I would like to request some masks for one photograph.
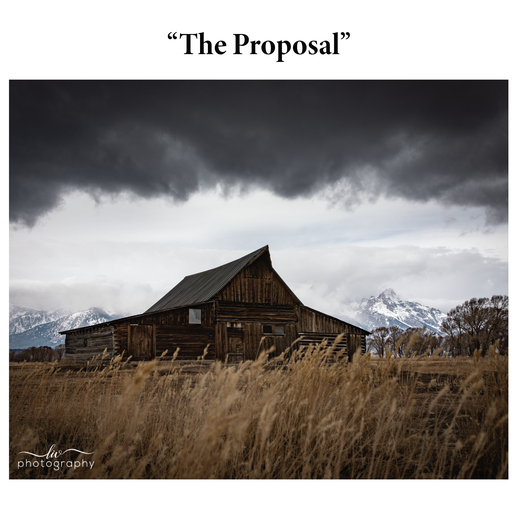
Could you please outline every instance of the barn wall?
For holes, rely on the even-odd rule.
[[[298,301],[273,269],[267,255],[263,255],[235,276],[223,290],[218,295],[215,306],[215,343],[217,359],[230,360],[237,353],[236,359],[243,359],[238,355],[243,352],[245,359],[253,360],[257,358],[261,349],[268,345],[267,349],[275,344],[278,352],[291,344],[296,338],[297,307]],[[265,336],[262,329],[266,325],[284,327],[284,336]],[[261,345],[261,339],[265,337]]]
[[[167,349],[166,359],[172,357],[176,349],[181,348],[177,359],[195,360],[203,355],[204,350],[208,347],[206,359],[228,360],[232,355],[241,361],[243,353],[245,359],[256,360],[260,352],[273,346],[277,349],[269,356],[274,356],[293,344],[297,338],[302,337],[301,346],[320,342],[324,339],[331,343],[339,333],[346,334],[340,347],[346,349],[351,358],[358,346],[366,351],[366,332],[337,319],[304,306],[258,303],[216,301],[194,306],[201,309],[202,324],[189,324],[189,306],[157,313],[134,316],[107,326],[86,328],[66,334],[66,357],[84,362],[107,349],[109,357],[115,354],[131,355],[136,359],[151,359],[159,356]],[[265,325],[284,326],[284,335],[280,336],[262,333]],[[131,335],[148,335],[149,345],[136,346],[134,340],[130,350]],[[138,356],[138,350],[152,348],[148,356]]]
[[[305,306],[301,306],[299,310],[299,321],[298,328],[299,332],[339,333],[356,334],[361,334],[366,335],[366,331],[330,316]]]
[[[154,313],[144,314],[125,319],[125,322],[129,322],[133,324],[150,324],[163,325],[194,326],[189,324],[189,308],[196,308],[201,309],[201,326],[212,326],[213,322],[214,312],[213,302],[200,304],[194,304],[188,307],[183,307]]]
[[[101,354],[106,350],[106,357],[109,358],[115,354],[114,326],[107,327],[87,328],[78,331],[71,334],[67,334],[65,340],[65,359],[81,362],[85,362]]]
[[[131,325],[137,324],[146,325],[154,325],[155,355],[159,358],[163,352],[167,350],[166,359],[172,357],[177,348],[180,348],[177,360],[195,360],[202,356],[205,348],[209,345],[205,359],[215,359],[215,335],[213,323],[214,319],[214,304],[212,303],[201,304],[169,310],[153,314],[147,314],[132,318],[123,324],[118,325],[116,333],[120,351],[124,350],[127,356],[130,350],[128,346],[128,330],[131,331]],[[189,308],[196,308],[201,309],[201,324],[189,324]]]
[[[182,360],[196,360],[202,356],[206,347],[209,345],[205,359],[215,359],[215,335],[214,328],[197,325],[182,326],[176,325],[156,325],[156,355],[160,356],[164,351],[168,350],[166,357],[171,357],[179,347],[179,353],[177,359]]]
[[[272,269],[265,254],[250,265],[237,274],[223,290],[218,294],[218,300],[223,301],[227,301],[249,303],[256,303],[294,306],[297,302],[293,295],[280,278]]]
[[[84,356],[92,356],[103,352],[104,348],[108,347],[110,354],[123,354],[125,358],[132,354],[135,359],[150,359],[160,356],[164,351],[168,351],[164,359],[171,358],[177,348],[181,348],[177,359],[194,360],[202,356],[205,348],[209,346],[205,359],[215,359],[214,304],[210,303],[194,305],[191,307],[201,309],[201,324],[189,324],[189,307],[185,307],[157,313],[141,315],[113,322],[108,333],[106,327],[94,327],[77,330],[66,335],[66,351],[70,358],[82,360]],[[138,346],[132,339],[132,334],[134,339],[138,335],[148,335],[150,346],[142,345]],[[149,356],[136,356],[138,350],[150,348]],[[87,339],[87,347],[83,349],[84,339]],[[142,331],[144,326],[148,331]]]
[[[115,324],[115,334],[114,338],[115,344],[115,354],[122,354],[126,359],[129,355],[128,350],[128,339],[129,325],[126,323],[122,324]]]
[[[298,329],[299,335],[303,337],[301,344],[307,345],[320,342],[325,339],[329,342],[334,342],[334,338],[339,334],[344,334],[344,337],[339,347],[345,349],[351,359],[358,347],[362,348],[362,354],[366,353],[366,331],[348,324],[333,317],[307,307],[301,306],[299,310],[299,316]]]
[[[297,338],[296,323],[281,324],[284,328],[284,335],[279,336],[277,335],[263,334],[263,324],[251,323],[249,325],[249,346],[252,351],[247,359],[256,359],[262,351],[269,351],[273,346],[275,349],[269,352],[269,358],[277,356],[286,349],[290,348]]]
[[[219,302],[216,303],[216,321],[221,322],[269,322],[288,323],[297,321],[296,308],[292,305],[276,305],[260,303]]]
[[[225,361],[240,361],[243,357],[233,355],[243,352],[245,360],[253,360],[257,359],[261,351],[266,351],[275,346],[275,351],[270,351],[270,356],[274,356],[278,354],[288,347],[290,347],[297,338],[296,325],[293,319],[291,322],[268,319],[258,322],[239,322],[221,321],[216,323],[215,336],[216,334],[216,358]],[[263,331],[265,325],[272,326],[283,326],[284,330],[284,335],[278,335],[265,334]]]

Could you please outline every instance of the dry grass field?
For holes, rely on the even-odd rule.
[[[310,478],[415,479],[508,478],[508,359],[493,353],[483,359],[425,357],[372,359],[370,355],[356,356],[352,363],[330,362],[328,351],[318,347],[303,355],[296,351],[289,359],[266,362],[266,357],[234,366],[219,364],[180,364],[173,361],[156,361],[135,365],[116,358],[107,366],[91,363],[87,365],[30,363],[10,365],[10,441],[9,474],[11,479],[42,478],[169,478],[306,479]]]

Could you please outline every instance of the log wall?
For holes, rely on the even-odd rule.
[[[209,303],[195,305],[191,307],[201,309],[201,324],[189,324],[189,307],[184,307],[167,311],[149,314],[144,314],[113,322],[109,327],[103,326],[93,326],[89,328],[79,329],[66,335],[66,353],[68,358],[83,361],[103,352],[107,347],[110,355],[122,354],[125,358],[144,348],[149,356],[134,356],[134,359],[150,359],[160,356],[164,351],[168,351],[164,359],[171,358],[177,348],[181,348],[177,359],[194,360],[203,355],[204,349],[209,346],[207,355],[205,359],[215,359],[214,304]],[[143,326],[149,329],[150,345],[139,345],[128,340],[138,336],[142,337]],[[83,347],[86,341],[88,346]]]
[[[344,339],[340,345],[340,347],[346,350],[350,360],[359,346],[363,355],[366,351],[366,331],[330,316],[305,306],[301,306],[299,310],[299,317],[298,330],[299,334],[304,336],[302,344],[307,346],[312,341],[315,343],[326,339],[329,345],[338,334],[344,334]]]
[[[87,328],[78,331],[71,334],[67,334],[65,340],[65,359],[81,362],[86,362],[97,356],[102,355],[105,350],[107,351],[106,355],[106,359],[110,358],[115,354],[114,329],[113,325],[108,327],[92,328]]]
[[[303,350],[319,346],[324,347],[328,349],[332,349],[334,353],[334,356],[339,355],[344,358],[349,356],[348,349],[348,340],[345,336],[338,342],[336,341],[337,337],[337,334],[309,333],[301,333],[299,335],[300,339],[298,343],[298,348]]]

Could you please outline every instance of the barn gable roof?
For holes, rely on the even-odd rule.
[[[265,252],[269,255],[268,245],[229,263],[203,272],[187,276],[164,296],[148,309],[145,313],[153,312],[176,307],[199,303],[209,301],[220,291],[244,268],[254,261]]]

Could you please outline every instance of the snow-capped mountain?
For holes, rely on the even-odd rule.
[[[439,334],[441,322],[446,318],[446,314],[437,309],[429,307],[419,303],[401,300],[393,290],[389,288],[376,297],[372,296],[361,301],[359,308],[355,315],[355,319],[359,322],[361,326],[371,330],[381,326],[389,327],[392,326],[398,326],[404,329],[411,327],[426,327]]]
[[[70,315],[70,311],[63,310],[49,311],[31,309],[14,305],[9,306],[9,335],[22,333],[36,326],[54,321],[63,317]]]
[[[54,347],[64,343],[65,336],[58,333],[60,331],[87,326],[112,320],[119,316],[111,316],[103,310],[98,308],[91,308],[87,310],[78,312],[72,312],[64,310],[50,311],[37,310],[15,306],[10,306],[9,335],[9,348],[21,349],[31,347],[47,346]]]

